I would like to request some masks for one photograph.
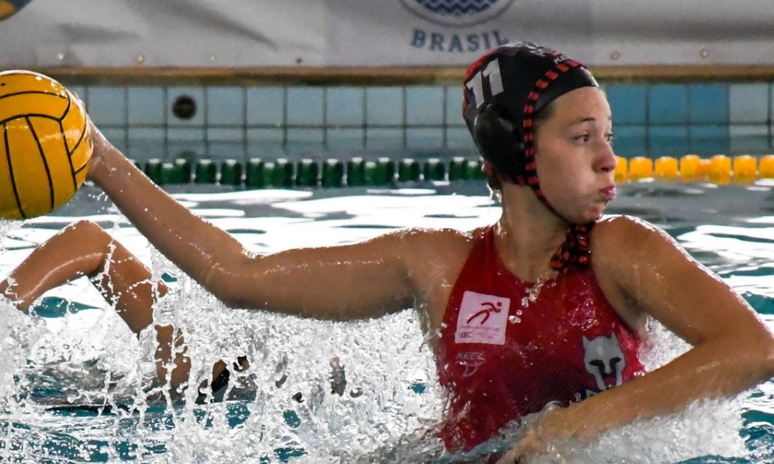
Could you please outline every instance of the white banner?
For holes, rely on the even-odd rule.
[[[774,3],[770,0],[744,0],[733,2],[714,0],[675,1],[670,0],[328,0],[328,11],[336,25],[329,28],[328,64],[456,65],[469,63],[486,48],[508,41],[530,41],[555,48],[589,65],[760,64],[774,64]]]
[[[0,66],[34,67],[44,66],[123,67],[141,66],[154,67],[243,67],[309,65],[324,65],[326,52],[326,11],[324,2],[304,0],[31,0],[28,5],[0,23]]]
[[[720,1],[628,0],[67,0],[0,0],[0,65],[4,68],[66,66],[101,67],[188,67],[347,66],[466,65],[486,49],[508,41],[528,40],[557,48],[588,65],[774,64],[774,4],[769,0]]]

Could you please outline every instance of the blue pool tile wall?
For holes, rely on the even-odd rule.
[[[219,158],[324,156],[370,153],[445,153],[474,154],[475,149],[461,116],[462,94],[458,85],[358,86],[132,86],[80,85],[73,83],[68,86],[83,98],[92,117],[107,136],[129,156],[140,159],[186,156]],[[620,156],[680,156],[690,153],[706,156],[722,153],[762,155],[774,152],[772,109],[774,98],[771,82],[698,82],[694,83],[622,82],[603,82],[614,117],[615,149]]]

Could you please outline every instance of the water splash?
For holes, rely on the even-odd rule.
[[[151,462],[246,462],[260,455],[267,460],[288,460],[301,463],[400,462],[476,462],[482,455],[507,448],[506,443],[494,441],[473,455],[448,455],[439,440],[427,432],[441,419],[444,395],[436,381],[432,356],[421,337],[418,323],[410,310],[377,320],[342,324],[293,318],[258,312],[228,310],[194,283],[183,278],[176,289],[157,307],[158,320],[173,323],[184,331],[193,361],[191,386],[210,377],[209,366],[218,359],[233,359],[248,352],[254,364],[228,395],[239,399],[244,421],[235,426],[232,420],[234,401],[192,406],[196,389],[188,389],[186,407],[175,409],[171,416],[175,431],[162,454],[148,456]],[[742,428],[740,399],[701,402],[674,416],[638,422],[606,433],[589,446],[572,443],[555,444],[551,453],[534,458],[533,462],[624,463],[652,464],[678,461],[704,456],[743,456],[746,451],[738,431]],[[658,324],[650,324],[652,349],[643,354],[643,361],[652,370],[684,352],[689,346]],[[331,362],[335,357],[346,370],[347,386],[340,396],[331,391]],[[155,349],[151,337],[146,339],[145,357]],[[244,391],[253,396],[245,402]]]
[[[675,463],[700,458],[697,462],[731,462],[749,455],[744,443],[738,432],[742,425],[741,413],[742,397],[729,400],[712,400],[696,402],[679,414],[648,420],[638,420],[631,424],[608,431],[589,444],[582,445],[576,442],[569,441],[551,444],[547,453],[528,459],[529,464],[566,464],[570,463],[585,464],[648,464]],[[716,460],[707,461],[708,457]]]
[[[535,302],[539,296],[540,292],[545,285],[549,283],[549,286],[554,283],[553,280],[557,277],[558,273],[553,270],[549,270],[541,275],[536,282],[527,288],[526,295],[522,298],[521,303],[522,308],[527,308],[531,302]]]
[[[210,378],[212,362],[248,354],[252,362],[250,369],[230,384],[222,402],[197,403],[198,389],[190,387],[179,401],[161,395],[149,400],[148,396],[160,391],[151,383],[156,345],[153,331],[145,331],[139,340],[125,328],[113,309],[105,306],[50,319],[26,316],[0,303],[0,364],[2,398],[0,428],[0,460],[32,463],[52,454],[70,462],[139,460],[152,463],[221,462],[363,463],[368,462],[480,462],[489,452],[506,450],[508,443],[494,440],[472,455],[448,455],[432,431],[442,416],[445,398],[437,382],[434,364],[415,315],[409,310],[377,320],[338,324],[226,308],[158,254],[150,252],[134,229],[116,226],[112,232],[143,258],[149,257],[155,279],[167,274],[179,277],[172,290],[154,309],[157,322],[174,324],[184,333],[192,361],[190,386]],[[761,390],[755,400],[762,437],[754,455],[746,452],[739,430],[753,434],[758,428],[743,424],[742,408],[750,408],[749,399],[698,403],[683,414],[634,424],[608,432],[590,445],[571,443],[556,444],[551,455],[536,457],[534,462],[559,462],[598,463],[725,462],[769,462],[765,411],[771,409],[773,391]],[[221,227],[243,230],[260,229],[261,233],[237,235],[254,250],[264,252],[286,246],[288,237],[300,237],[314,245],[360,240],[391,227],[408,225],[466,227],[492,221],[498,212],[485,197],[470,197],[470,205],[460,208],[460,196],[414,196],[399,201],[380,194],[376,205],[373,195],[305,202],[279,198],[294,217],[277,216],[260,209],[246,214],[268,219],[221,218]],[[650,328],[655,348],[642,355],[650,370],[682,353],[688,346],[656,324]],[[333,392],[331,359],[337,358],[346,373],[346,387]],[[30,247],[51,235],[49,230],[24,229]],[[74,286],[65,291],[78,300],[91,299],[90,289]],[[270,197],[249,208],[274,208]],[[4,238],[23,234],[0,228]],[[207,202],[195,196],[190,199],[207,209]],[[9,267],[17,258],[6,259],[0,265]],[[317,216],[331,216],[328,224]],[[742,457],[708,458],[713,455]],[[310,222],[305,215],[318,214]]]
[[[168,445],[160,462],[211,462],[228,458],[232,462],[241,461],[245,446],[250,456],[277,456],[280,450],[287,455],[297,454],[298,462],[347,462],[384,452],[384,445],[424,434],[440,417],[443,398],[436,380],[432,355],[423,340],[417,318],[409,311],[374,320],[345,323],[322,322],[259,312],[228,309],[187,277],[182,276],[174,285],[174,289],[155,308],[155,318],[160,324],[172,323],[184,333],[192,361],[190,386],[210,378],[210,366],[219,359],[233,360],[242,355],[249,355],[251,367],[225,396],[244,399],[253,396],[243,403],[248,419],[235,428],[226,419],[228,402],[182,409],[175,416],[175,437]],[[154,262],[162,271],[181,275],[163,257],[155,256]],[[153,336],[144,334],[141,338],[146,356],[155,350]],[[346,388],[341,390],[341,371],[330,367],[335,358],[346,373]],[[190,387],[185,394],[187,403],[194,404],[198,393]],[[222,445],[222,436],[228,436],[231,443],[241,443],[235,450]]]

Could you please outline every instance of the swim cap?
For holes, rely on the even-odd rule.
[[[535,162],[535,149],[534,116],[561,95],[582,87],[598,87],[596,80],[583,65],[554,50],[529,43],[517,43],[500,46],[486,53],[468,68],[464,81],[463,116],[476,145],[484,160],[484,167],[488,175],[507,180],[520,185],[529,185],[543,204],[551,211],[561,217],[546,199],[540,187]],[[575,224],[568,232],[565,242],[552,261],[553,268],[562,268],[570,261],[588,264],[588,232],[590,225]]]
[[[531,185],[544,202],[534,170],[534,115],[560,96],[577,88],[589,86],[598,87],[598,83],[584,66],[554,50],[529,43],[519,43],[500,46],[486,53],[468,68],[464,82],[463,116],[476,144],[484,159],[495,173],[505,179],[521,185]]]

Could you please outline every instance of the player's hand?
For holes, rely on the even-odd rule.
[[[536,424],[527,424],[525,433],[516,445],[498,460],[496,464],[505,464],[522,463],[532,456],[549,452],[554,453],[559,453],[557,462],[562,462],[561,453],[555,445],[569,439],[583,443],[591,440],[592,436],[591,431],[584,427],[585,422],[582,417],[578,417],[577,409],[571,408],[552,407],[546,411]]]
[[[101,185],[100,180],[105,172],[102,171],[110,171],[110,169],[104,169],[103,165],[106,157],[111,156],[122,156],[119,152],[97,127],[89,117],[88,121],[89,129],[89,136],[93,145],[92,155],[89,164],[89,170],[87,178],[95,182],[96,184]]]
[[[547,445],[543,440],[538,432],[538,428],[532,425],[516,446],[501,457],[496,464],[510,464],[521,463],[525,459],[535,454],[541,453],[547,451]]]

